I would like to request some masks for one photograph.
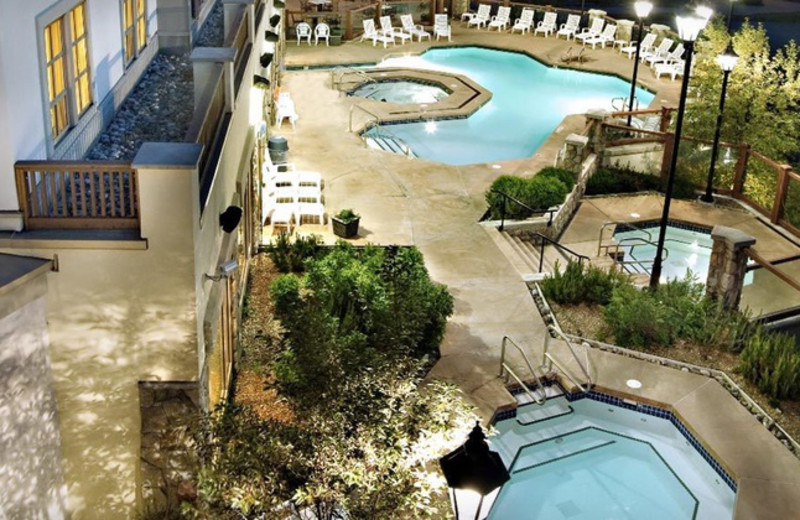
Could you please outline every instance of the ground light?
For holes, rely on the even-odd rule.
[[[710,15],[704,11],[702,16],[676,16],[679,35],[683,42],[686,50],[686,57],[682,80],[681,90],[669,171],[661,220],[658,240],[649,285],[651,289],[655,289],[659,283],[662,267],[664,244],[675,177],[678,157],[678,153],[686,102],[694,45],[700,32],[705,26]]]
[[[466,442],[457,449],[441,458],[439,462],[448,485],[452,503],[457,520],[478,520],[486,518],[501,486],[511,478],[498,452],[490,451],[480,423],[476,421],[476,425],[470,433]]]
[[[629,98],[629,106],[628,111],[627,126],[631,126],[632,113],[634,104],[636,83],[639,63],[641,42],[644,28],[644,21],[650,13],[653,7],[652,3],[645,1],[638,1],[634,3],[634,8],[639,22],[638,27],[634,63],[633,74],[631,84],[631,90]]]
[[[718,151],[725,100],[729,77],[730,73],[734,68],[738,60],[738,56],[733,49],[730,42],[725,51],[717,57],[717,62],[723,70],[723,78],[716,123],[715,133],[713,142],[706,188],[705,193],[701,198],[702,201],[710,203],[714,200],[712,195],[713,181]]]

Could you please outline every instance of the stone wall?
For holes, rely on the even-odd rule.
[[[711,235],[713,243],[706,285],[706,293],[710,298],[721,301],[726,308],[736,309],[740,302],[748,258],[747,249],[755,243],[756,239],[736,229],[718,225],[713,228]]]

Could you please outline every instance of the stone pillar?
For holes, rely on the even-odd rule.
[[[649,31],[657,35],[656,44],[660,43],[663,38],[668,37],[674,33],[673,29],[668,26],[659,24],[652,24]]]
[[[629,42],[633,41],[633,29],[636,22],[629,20],[625,19],[617,20],[617,29],[615,39],[624,41]]]
[[[596,9],[589,9],[587,12],[589,17],[588,26],[591,26],[595,18],[601,18],[605,19],[607,12],[602,10]]]
[[[593,109],[586,113],[587,124],[592,121],[595,122],[590,131],[588,137],[588,144],[590,149],[596,153],[601,153],[604,149],[604,139],[601,124],[607,120],[610,114],[610,112],[604,109]]]
[[[589,139],[588,137],[570,133],[567,137],[557,159],[556,166],[573,172],[579,175],[582,165]]]
[[[713,228],[711,235],[713,243],[706,286],[706,295],[715,300],[721,299],[723,304],[726,308],[733,309],[737,308],[740,301],[748,257],[747,249],[755,243],[756,239],[736,229],[718,225]]]
[[[194,94],[195,109],[208,103],[213,95],[220,69],[222,72],[225,92],[226,110],[232,113],[234,97],[234,82],[233,65],[236,49],[232,48],[218,48],[196,47],[189,56],[193,66]]]

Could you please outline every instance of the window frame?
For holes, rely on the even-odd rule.
[[[121,44],[122,42],[121,54],[125,68],[128,68],[143,51],[149,42],[148,25],[148,11],[147,0],[120,0]],[[128,7],[130,7],[130,25],[127,18]],[[129,43],[128,39],[129,35],[132,49],[128,48]],[[141,11],[137,10],[141,6]]]
[[[64,0],[57,3],[36,18],[36,26],[39,45],[39,59],[46,141],[50,152],[78,125],[81,119],[95,104],[95,97],[92,69],[93,62],[92,57],[88,0]],[[65,88],[51,100],[50,85],[52,60],[48,60],[48,54],[52,47],[50,28],[58,23],[60,35],[60,54],[54,57],[62,60],[62,79]],[[52,110],[66,98],[66,123],[62,126],[54,121]],[[75,10],[78,6],[82,8],[82,33],[75,37]],[[78,53],[83,53],[84,67],[78,72],[78,62],[82,60]],[[86,86],[83,91],[78,93],[82,85]],[[81,103],[84,94],[87,98]]]

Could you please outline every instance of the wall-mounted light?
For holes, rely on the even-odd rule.
[[[231,205],[219,216],[219,223],[225,233],[230,233],[236,229],[241,219],[243,212],[242,208],[237,206]]]
[[[229,278],[234,272],[238,270],[238,263],[236,259],[233,259],[226,262],[219,267],[215,275],[204,274],[204,278],[214,281],[218,281],[224,278]]]
[[[256,73],[253,77],[253,85],[257,87],[266,88],[270,87],[270,81],[266,78],[257,74]]]
[[[273,3],[274,8],[279,9],[285,8],[286,4],[285,3],[283,0],[274,0]]]
[[[273,59],[274,54],[272,53],[265,53],[260,56],[260,63],[263,68],[267,68],[269,66]]]
[[[281,17],[280,15],[276,14],[272,16],[271,16],[269,20],[270,26],[275,27],[280,23]]]
[[[277,42],[279,39],[279,35],[273,31],[267,30],[265,32],[265,41],[270,42]]]

